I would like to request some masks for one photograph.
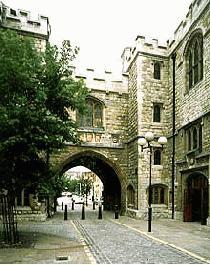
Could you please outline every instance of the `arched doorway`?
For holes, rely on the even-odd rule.
[[[206,224],[206,222],[208,215],[208,180],[203,174],[199,173],[192,173],[188,178],[186,184],[186,188],[184,192],[184,221],[187,222],[201,222],[201,224]]]
[[[121,185],[117,171],[114,165],[106,158],[102,155],[96,152],[90,151],[83,151],[85,152],[78,153],[68,158],[64,163],[62,167],[62,172],[64,172],[71,168],[78,166],[83,166],[89,169],[97,175],[101,179],[104,188],[103,192],[104,210],[114,210],[116,205],[121,209]]]

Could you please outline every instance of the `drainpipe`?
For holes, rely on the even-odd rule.
[[[173,85],[172,90],[173,88],[172,98],[173,96],[172,103],[172,176],[171,181],[172,188],[171,192],[172,198],[172,219],[174,219],[175,209],[175,196],[174,192],[175,180],[175,102],[175,90],[176,86],[175,82],[176,74],[175,70],[176,64],[176,54],[174,53],[172,54],[173,72]]]

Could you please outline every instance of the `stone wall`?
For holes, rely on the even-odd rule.
[[[31,207],[20,207],[18,206],[16,210],[16,214],[17,220],[18,222],[27,221],[35,221],[39,222],[46,221],[47,217],[47,213],[40,210],[32,210]]]
[[[103,111],[104,115],[103,128],[81,128],[77,131],[84,142],[80,145],[74,145],[68,142],[65,150],[56,154],[51,160],[58,170],[62,171],[70,160],[83,153],[99,158],[110,166],[118,176],[122,190],[121,201],[124,209],[126,209],[126,195],[128,184],[133,187],[135,193],[134,208],[127,208],[127,215],[147,219],[147,190],[149,182],[149,154],[145,149],[143,152],[139,144],[139,139],[144,136],[146,131],[152,131],[156,139],[152,142],[153,148],[160,148],[157,142],[159,136],[167,136],[168,142],[162,153],[162,165],[152,165],[152,184],[165,184],[168,188],[168,205],[153,205],[155,217],[166,217],[170,215],[170,200],[172,164],[173,88],[173,74],[172,55],[176,53],[175,72],[175,181],[175,190],[176,218],[182,219],[183,211],[184,191],[187,179],[191,173],[199,171],[210,179],[210,103],[210,17],[210,0],[194,0],[190,6],[187,15],[175,31],[174,38],[165,45],[160,45],[156,39],[147,40],[144,36],[137,36],[133,47],[126,47],[122,55],[123,67],[123,74],[121,79],[114,79],[111,71],[106,71],[99,76],[94,69],[89,68],[82,72],[72,67],[73,77],[77,79],[82,78],[85,82],[90,92],[90,96],[102,102],[104,107]],[[21,10],[12,10],[0,2],[0,23],[2,27],[15,29],[23,34],[27,34],[35,38],[38,49],[43,50],[49,37],[50,29],[48,19],[43,16],[39,16],[34,20],[29,12]],[[190,91],[187,87],[185,51],[191,35],[197,29],[201,29],[203,37],[203,51],[204,77]],[[202,124],[203,148],[201,153],[188,152],[186,146],[186,129],[198,121]],[[161,122],[153,122],[153,110],[155,102],[161,105]],[[153,78],[154,62],[159,62],[161,67],[161,76],[160,80]],[[72,117],[76,118],[75,113],[71,113]]]
[[[128,83],[129,105],[128,115],[129,119],[129,126],[128,139],[132,139],[130,144],[128,142],[128,182],[132,183],[134,187],[137,187],[136,192],[135,209],[133,213],[131,208],[126,212],[130,215],[133,214],[139,218],[145,218],[147,215],[147,190],[149,182],[149,156],[148,151],[144,150],[142,153],[141,147],[138,143],[138,139],[144,136],[146,131],[152,131],[155,135],[156,138],[167,134],[167,117],[166,108],[168,97],[168,60],[166,47],[159,46],[157,40],[153,40],[152,43],[148,43],[143,36],[138,36],[136,39],[136,45],[125,53],[127,62],[127,70],[124,66],[124,68],[128,73],[129,79]],[[163,164],[159,166],[153,165],[152,168],[152,183],[155,184],[157,183],[168,184],[168,177],[167,173],[164,173],[164,166],[167,160],[163,154]],[[153,122],[153,108],[155,102],[162,106],[161,111],[161,122]],[[161,65],[161,80],[153,79],[154,63],[158,61]],[[160,147],[155,140],[153,146]],[[159,216],[158,211],[157,211],[154,215]],[[130,50],[130,56],[127,54]]]
[[[34,15],[33,12],[28,11],[19,9],[13,9],[7,6],[2,2],[0,2],[0,23],[1,27],[15,30],[19,32],[24,35],[31,36],[35,38],[43,39],[48,40],[49,38],[50,31],[50,27],[48,17],[41,15]]]
[[[209,73],[210,67],[210,56],[209,52],[210,48],[210,20],[209,1],[194,1],[191,6],[185,22],[182,22],[175,35],[176,39],[171,45],[169,49],[169,58],[172,53],[176,53],[176,64],[175,68],[176,82],[175,104],[176,136],[176,177],[175,181],[176,201],[176,215],[178,219],[183,219],[184,195],[184,189],[186,189],[186,181],[189,175],[193,172],[198,172],[203,173],[210,180],[209,167],[209,155],[210,139],[209,135],[210,127],[209,119],[210,105],[210,89],[209,85],[210,81],[210,77]],[[203,55],[204,75],[202,80],[195,85],[189,90],[188,89],[185,54],[188,41],[193,32],[198,29],[201,29],[203,36]],[[185,129],[200,120],[202,127],[202,137],[203,141],[201,153],[191,152],[190,154],[187,148],[187,139]],[[169,81],[169,95],[172,95],[172,60],[169,65],[170,80]],[[172,113],[172,97],[169,97],[168,108],[167,110],[169,114]],[[172,125],[170,114],[168,117],[168,124]],[[169,155],[171,152],[170,147],[171,143],[171,139],[169,139]],[[169,135],[171,135],[172,130],[169,130]]]
[[[40,51],[44,51],[46,47],[46,44],[49,39],[50,31],[50,26],[49,22],[48,17],[41,15],[33,14],[33,12],[28,11],[20,9],[13,9],[7,6],[2,2],[0,2],[0,27],[7,29],[11,29],[15,30],[21,34],[21,35],[28,36],[32,37],[38,50]]]

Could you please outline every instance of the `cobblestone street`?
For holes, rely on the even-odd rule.
[[[136,220],[126,217],[121,217],[115,221],[113,212],[103,212],[103,220],[98,220],[98,206],[94,212],[90,206],[85,209],[85,220],[81,220],[82,205],[75,205],[75,209],[73,212],[69,204],[68,221],[63,221],[63,213],[60,206],[58,213],[52,218],[47,220],[46,222],[38,223],[31,222],[19,224],[20,235],[30,235],[30,245],[23,248],[0,248],[0,263],[71,263],[86,264],[90,263],[109,264],[113,263],[117,264],[150,263],[204,263],[208,262],[207,257],[203,258],[195,255],[191,255],[178,249],[181,245],[177,244],[177,248],[163,242],[155,239],[155,233],[146,233],[140,232],[137,225],[143,221]],[[208,248],[210,240],[210,231],[209,227],[205,227],[207,232],[206,237],[206,247]],[[189,246],[191,243],[189,237],[190,233],[188,233]],[[170,228],[167,225],[166,230]],[[59,256],[63,260],[59,260]],[[146,225],[146,220],[143,224]]]

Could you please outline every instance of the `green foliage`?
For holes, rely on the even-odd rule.
[[[87,178],[83,178],[83,176],[80,180],[81,186],[81,194],[84,195],[88,195],[90,192],[92,185],[92,179]]]
[[[70,61],[74,59],[78,49],[72,48],[69,41],[64,41],[61,53],[56,46],[52,46],[48,44],[44,52],[38,52],[32,39],[18,35],[14,32],[7,30],[0,30],[0,37],[1,48],[0,53],[0,125],[0,186],[4,188],[19,189],[26,184],[30,184],[36,188],[40,182],[51,180],[52,178],[49,165],[49,157],[55,150],[64,148],[66,142],[73,142],[75,143],[79,141],[76,133],[76,124],[69,116],[67,109],[77,110],[81,113],[85,108],[85,99],[87,95],[87,90],[83,82],[73,80],[71,76],[71,69],[69,65]]]
[[[79,182],[80,184],[79,180],[75,179],[68,179],[68,181],[66,187],[66,191],[74,193],[79,194]]]
[[[68,191],[69,186],[70,184],[70,180],[64,174],[62,175],[58,175],[60,174],[53,173],[50,178],[47,182],[44,178],[42,182],[40,182],[37,189],[38,193],[52,196],[56,197],[60,197],[61,196],[63,191]]]

